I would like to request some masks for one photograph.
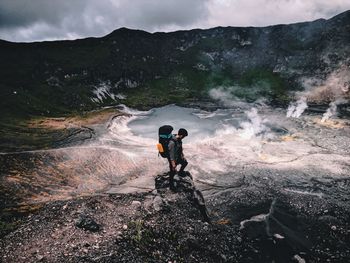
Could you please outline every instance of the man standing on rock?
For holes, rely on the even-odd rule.
[[[170,171],[170,176],[169,180],[170,188],[171,190],[175,190],[174,181],[174,177],[176,173],[176,167],[179,163],[181,166],[179,172],[179,176],[185,176],[184,170],[188,163],[184,156],[183,152],[182,143],[182,139],[189,135],[186,129],[182,128],[180,128],[177,134],[173,136],[168,145],[169,155],[168,159],[169,163]]]

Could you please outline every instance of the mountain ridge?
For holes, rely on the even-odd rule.
[[[264,26],[219,26],[208,28],[195,28],[187,30],[178,30],[166,32],[160,31],[150,32],[146,30],[123,27],[118,28],[112,31],[106,35],[99,37],[90,36],[76,39],[54,40],[35,41],[31,42],[19,42],[9,41],[4,39],[0,39],[0,42],[5,42],[22,44],[27,43],[39,43],[48,42],[67,41],[71,41],[91,39],[96,39],[105,38],[113,34],[117,33],[121,31],[130,31],[147,33],[152,35],[159,34],[170,34],[180,32],[197,31],[203,31],[212,29],[225,28],[266,28],[278,26],[289,25],[296,25],[317,22],[321,22],[332,21],[346,18],[348,16],[350,17],[350,9],[340,13],[328,19],[322,18],[317,19],[308,21],[289,23],[285,23],[275,24]]]
[[[253,101],[262,97],[277,105],[287,105],[293,97],[293,92],[305,89],[299,81],[304,78],[313,78],[324,79],[340,66],[350,64],[350,11],[346,11],[328,20],[320,19],[314,21],[263,27],[221,27],[183,31],[150,33],[146,31],[120,28],[101,38],[94,38],[26,43],[14,43],[0,40],[1,72],[0,93],[5,99],[1,109],[7,116],[48,115],[57,115],[80,111],[84,111],[122,103],[137,108],[148,108],[173,103],[185,103],[210,100],[208,93],[210,89],[218,87],[241,87],[232,95],[238,99]]]

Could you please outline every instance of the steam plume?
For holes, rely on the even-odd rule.
[[[307,109],[308,106],[306,101],[306,97],[301,97],[298,101],[290,104],[287,111],[287,117],[290,117],[299,118],[303,112]]]
[[[309,80],[304,80],[303,85],[305,88],[308,101],[316,103],[322,103],[326,102],[335,101],[341,98],[349,99],[350,70],[348,66],[342,65],[328,76],[326,80],[317,80],[313,79]]]
[[[253,108],[249,111],[245,112],[247,116],[249,119],[249,121],[243,122],[239,125],[243,128],[243,132],[240,136],[248,139],[261,134],[267,131],[268,129],[266,125],[264,124],[266,120],[261,118],[258,114],[257,108]]]
[[[222,105],[227,107],[242,106],[243,102],[240,102],[238,98],[233,95],[230,89],[228,89],[221,87],[217,87],[219,88],[214,88],[209,91],[209,96],[215,100],[219,101]]]
[[[337,113],[337,106],[340,104],[346,103],[348,101],[344,99],[339,99],[337,100],[332,102],[328,105],[330,106],[327,110],[323,115],[321,122],[324,122],[333,116],[335,116]]]

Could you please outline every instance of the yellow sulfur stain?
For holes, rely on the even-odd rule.
[[[266,161],[268,158],[269,157],[265,154],[260,154],[259,157],[260,159]]]
[[[293,135],[287,135],[281,136],[281,140],[286,142],[291,141],[293,141],[297,139],[299,137],[295,134],[291,134]]]
[[[222,225],[224,225],[231,224],[231,220],[230,219],[222,218],[224,219],[219,219],[221,220],[217,221],[217,224]]]
[[[348,127],[350,126],[350,123],[348,121],[339,119],[333,120],[335,119],[330,119],[324,121],[323,123],[322,120],[321,122],[322,118],[316,118],[312,121],[316,124],[326,127],[335,129],[339,129],[343,128]]]

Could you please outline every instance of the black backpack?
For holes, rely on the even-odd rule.
[[[158,150],[160,155],[164,158],[168,158],[169,156],[168,143],[169,145],[170,139],[171,141],[173,137],[172,133],[173,129],[173,127],[169,125],[164,125],[159,128],[158,136],[159,138],[159,142],[157,145]]]

